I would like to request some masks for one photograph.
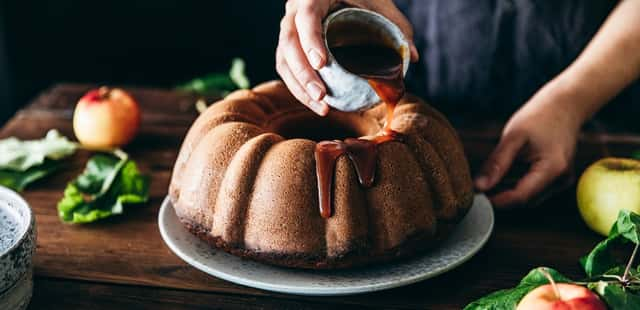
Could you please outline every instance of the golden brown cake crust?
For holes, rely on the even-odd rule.
[[[445,117],[416,97],[408,95],[398,104],[391,127],[406,136],[404,143],[392,141],[379,145],[374,187],[361,188],[351,162],[344,157],[337,158],[332,195],[333,215],[326,219],[320,216],[314,154],[316,142],[304,137],[329,133],[346,136],[373,136],[381,130],[385,117],[384,105],[359,113],[330,112],[326,118],[318,117],[296,101],[281,82],[275,81],[259,85],[252,90],[237,91],[211,106],[194,122],[183,143],[171,179],[169,195],[177,214],[187,229],[212,246],[236,255],[275,265],[315,269],[345,268],[389,261],[424,251],[438,244],[467,212],[473,201],[473,190],[468,166],[461,143],[455,131]]]

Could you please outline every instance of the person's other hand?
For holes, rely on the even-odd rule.
[[[504,207],[523,205],[542,192],[544,188],[557,178],[567,172],[571,165],[573,159],[579,131],[583,121],[573,111],[570,99],[559,98],[549,94],[552,93],[543,89],[518,111],[513,115],[504,128],[499,144],[486,161],[475,181],[476,188],[481,191],[487,191],[493,188],[500,182],[511,167],[516,158],[530,165],[527,173],[516,183],[515,187],[492,195],[490,199],[497,208]]]
[[[289,0],[286,4],[286,12],[280,23],[279,43],[276,52],[276,69],[279,74],[294,96],[313,111],[322,116],[326,115],[329,110],[328,105],[322,101],[326,93],[326,88],[316,71],[325,65],[327,58],[327,52],[324,45],[322,29],[322,21],[329,12],[342,5],[367,9],[379,13],[398,25],[410,42],[412,62],[418,59],[418,51],[412,42],[413,34],[411,25],[391,0]]]

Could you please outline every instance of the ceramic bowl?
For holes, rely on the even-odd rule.
[[[32,293],[32,257],[34,253],[36,244],[36,237],[35,218],[27,202],[16,193],[0,185],[0,309],[25,309],[29,303]]]
[[[367,10],[355,8],[346,8],[330,14],[325,20],[323,26],[325,45],[328,51],[327,64],[317,72],[325,83],[327,88],[327,94],[324,100],[332,107],[340,111],[351,112],[368,109],[382,102],[367,80],[348,71],[339,64],[331,53],[331,46],[368,43],[386,45],[400,52],[403,60],[403,73],[406,74],[410,61],[410,51],[408,41],[398,26],[380,14]]]

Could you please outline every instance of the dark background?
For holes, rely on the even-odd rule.
[[[232,58],[241,57],[246,60],[249,76],[254,83],[275,78],[274,57],[280,18],[284,12],[284,0],[215,1],[175,0],[112,0],[106,1],[72,0],[39,1],[21,0],[0,0],[0,124],[10,117],[15,110],[45,88],[56,82],[81,82],[168,87],[200,75],[217,71],[227,72]]]
[[[284,0],[110,0],[106,1],[84,0],[0,0],[0,126],[16,111],[43,90],[55,83],[66,82],[81,82],[116,85],[165,87],[169,88],[198,76],[213,72],[227,72],[232,58],[241,56],[247,63],[247,72],[253,84],[278,77],[274,69],[275,48],[277,43],[280,19],[284,12]],[[629,113],[629,104],[608,104],[600,115],[609,116],[602,118],[614,127],[640,129],[640,125],[635,118],[637,113]],[[482,118],[496,118],[496,111],[492,110]],[[497,118],[506,119],[511,113],[506,110]],[[633,111],[637,111],[639,106],[632,101]],[[635,94],[640,96],[640,87],[636,87]],[[471,120],[477,119],[479,114],[472,114]],[[456,123],[455,115],[447,114]],[[413,91],[420,89],[410,85]]]

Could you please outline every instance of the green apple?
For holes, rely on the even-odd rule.
[[[577,202],[580,213],[586,224],[593,230],[603,235],[607,236],[621,209],[626,209],[640,214],[640,161],[632,159],[620,158],[604,158],[592,164],[581,176],[577,186]]]

